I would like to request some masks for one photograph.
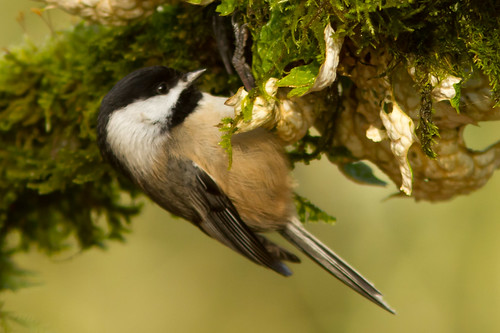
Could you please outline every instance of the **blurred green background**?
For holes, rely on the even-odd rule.
[[[15,326],[14,332],[94,333],[171,332],[259,332],[263,333],[350,332],[500,332],[500,207],[499,203],[500,179],[498,175],[477,193],[438,204],[416,203],[411,199],[386,199],[398,189],[392,183],[386,188],[362,186],[349,181],[332,165],[322,159],[307,166],[299,165],[294,172],[299,192],[339,219],[336,225],[315,224],[307,226],[373,282],[384,294],[386,299],[398,312],[397,316],[390,315],[353,292],[305,258],[302,264],[292,266],[294,277],[284,278],[253,264],[207,237],[184,221],[173,218],[154,205],[148,204],[142,215],[133,221],[126,243],[112,243],[107,251],[93,250],[80,254],[75,250],[54,259],[35,252],[16,256],[20,265],[38,273],[31,279],[36,285],[2,296],[4,308],[25,322],[26,326]],[[2,49],[22,42],[27,37],[40,46],[51,32],[47,24],[29,10],[39,4],[26,0],[0,0],[0,45]],[[472,148],[483,148],[497,140],[499,136],[498,124],[490,123],[466,129],[466,141]],[[55,28],[69,25],[75,19],[54,10],[51,15]],[[25,13],[24,27],[15,20],[21,11]]]

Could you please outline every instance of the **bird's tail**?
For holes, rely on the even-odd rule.
[[[363,296],[390,312],[394,314],[395,312],[389,305],[384,302],[382,295],[376,288],[330,249],[306,230],[298,220],[292,223],[288,223],[286,228],[280,232],[282,235],[330,273]]]

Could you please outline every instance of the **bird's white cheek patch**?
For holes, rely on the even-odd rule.
[[[172,115],[172,111],[182,91],[181,87],[173,87],[168,94],[155,96],[151,97],[147,99],[134,102],[122,109],[114,112],[117,113],[123,113],[129,122],[139,122],[153,124],[164,125]]]
[[[172,111],[179,98],[185,86],[180,84],[168,91],[168,94],[154,96],[147,99],[134,102],[123,108],[112,113],[107,126],[107,140],[113,152],[131,171],[143,174],[148,172],[153,167],[164,144],[168,137],[168,124],[169,120],[172,116]]]
[[[115,112],[110,117],[107,128],[107,140],[114,154],[132,171],[141,169],[141,173],[145,171],[151,167],[165,138],[164,133],[162,136],[162,125],[151,123],[151,118],[144,115],[141,111],[131,115],[130,110],[123,109]]]

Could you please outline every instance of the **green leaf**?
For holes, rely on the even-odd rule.
[[[458,112],[456,113],[460,113],[460,108],[461,90],[461,86],[462,82],[460,82],[453,85],[455,91],[455,95],[450,101],[451,106]]]
[[[306,65],[296,67],[292,69],[288,75],[278,81],[277,84],[280,87],[290,87],[295,88],[290,91],[288,95],[289,97],[296,96],[300,96],[307,92],[313,85],[318,74],[320,65],[314,61],[313,63]]]
[[[299,216],[300,221],[304,223],[309,222],[315,222],[322,221],[326,223],[333,224],[336,220],[336,218],[330,215],[319,208],[312,203],[307,199],[295,193],[294,196],[294,200],[297,208],[297,212]]]
[[[221,14],[219,15],[226,16],[231,14],[234,12],[238,5],[238,0],[224,0],[217,6],[216,11]]]
[[[316,63],[311,63],[311,64],[295,67],[290,71],[290,73],[283,78],[278,81],[277,84],[280,87],[294,87],[311,86],[314,82],[319,70],[319,65]]]
[[[372,185],[381,186],[385,186],[388,184],[375,176],[371,167],[366,164],[362,162],[354,162],[352,163],[347,163],[339,165],[340,170],[348,177],[353,180],[357,182]]]

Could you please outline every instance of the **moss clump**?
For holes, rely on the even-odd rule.
[[[134,198],[137,191],[127,181],[119,177],[101,158],[96,143],[95,125],[100,101],[115,82],[134,69],[147,65],[164,64],[183,70],[206,67],[211,69],[204,79],[204,89],[216,93],[228,93],[232,83],[236,83],[236,79],[224,75],[222,64],[213,54],[217,54],[211,30],[211,9],[185,5],[171,6],[149,18],[126,27],[112,28],[81,23],[71,30],[52,37],[45,45],[38,47],[30,44],[8,50],[0,62],[0,290],[17,288],[11,276],[20,274],[10,258],[14,254],[34,246],[50,254],[65,249],[71,239],[76,238],[81,247],[104,246],[107,239],[122,239],[130,217],[138,213],[140,206]]]
[[[499,14],[500,4],[495,0],[477,1],[473,0],[409,1],[398,0],[380,1],[333,0],[325,1],[267,1],[223,0],[217,10],[224,15],[238,12],[249,28],[253,38],[253,70],[257,80],[265,81],[271,76],[281,78],[293,68],[304,66],[304,73],[318,72],[324,52],[323,30],[327,22],[331,23],[338,36],[350,38],[359,51],[367,47],[387,48],[394,57],[395,62],[404,62],[410,67],[417,67],[438,78],[450,75],[465,77],[475,66],[481,69],[489,76],[495,101],[500,102],[500,89],[498,82],[500,75],[500,55],[497,50],[500,45]],[[297,80],[306,79],[298,75]]]

